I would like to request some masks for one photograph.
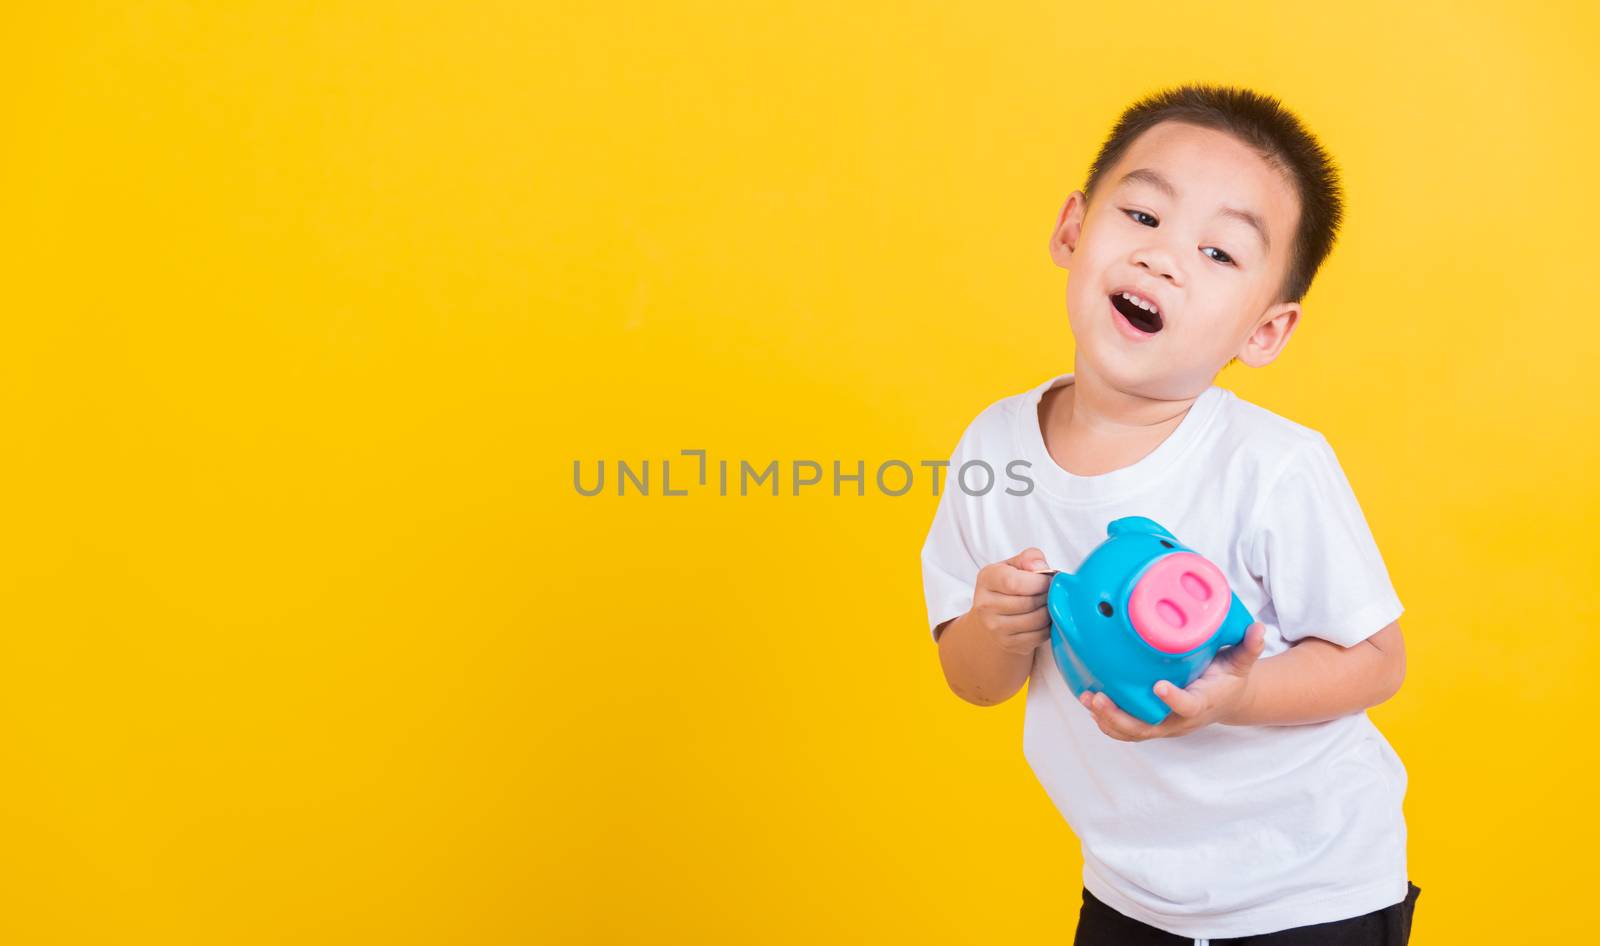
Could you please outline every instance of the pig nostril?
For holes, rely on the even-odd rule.
[[[1196,600],[1204,601],[1209,599],[1212,594],[1212,589],[1201,577],[1191,572],[1186,572],[1180,578],[1180,583],[1186,592]]]
[[[1157,612],[1166,623],[1171,626],[1181,628],[1187,623],[1184,613],[1170,600],[1162,599],[1156,605]]]
[[[1101,601],[1098,606],[1099,611],[1103,616],[1110,617],[1115,612],[1112,606],[1109,602]]]

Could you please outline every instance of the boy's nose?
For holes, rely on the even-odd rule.
[[[1184,653],[1204,643],[1220,626],[1231,603],[1231,593],[1225,577],[1218,568],[1202,556],[1187,552],[1178,552],[1158,559],[1139,580],[1130,596],[1128,611],[1133,627],[1143,640],[1164,653]]]
[[[1138,264],[1147,270],[1158,280],[1172,280],[1176,272],[1175,255],[1163,244],[1154,242],[1142,249],[1138,257]]]

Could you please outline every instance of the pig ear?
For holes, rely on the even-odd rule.
[[[1132,516],[1116,519],[1108,524],[1107,531],[1109,538],[1127,534],[1144,534],[1176,538],[1169,531],[1151,519],[1140,516]]]
[[[1066,572],[1058,572],[1053,576],[1046,599],[1047,610],[1053,622],[1063,628],[1070,628],[1074,626],[1069,604],[1076,581],[1074,576]]]

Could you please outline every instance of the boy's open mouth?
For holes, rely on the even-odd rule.
[[[1111,303],[1137,330],[1149,334],[1155,334],[1163,328],[1163,321],[1159,311],[1152,311],[1131,300],[1125,293],[1119,292],[1110,296]]]

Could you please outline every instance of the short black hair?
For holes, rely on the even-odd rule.
[[[1271,164],[1288,173],[1300,200],[1300,215],[1278,301],[1301,301],[1333,245],[1344,214],[1342,188],[1337,167],[1315,137],[1274,97],[1239,87],[1207,84],[1188,84],[1159,91],[1140,99],[1124,111],[1093,162],[1084,191],[1086,200],[1092,200],[1095,188],[1139,135],[1162,122],[1175,121],[1226,132],[1255,150]]]

